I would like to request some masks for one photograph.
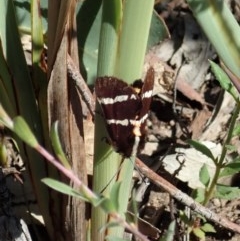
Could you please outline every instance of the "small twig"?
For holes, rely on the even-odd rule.
[[[212,211],[196,202],[190,197],[186,194],[181,191],[174,186],[149,168],[142,162],[138,159],[136,159],[136,164],[143,174],[152,182],[159,187],[160,187],[167,192],[174,198],[190,208],[194,211],[205,217],[205,218],[214,222],[221,226],[238,233],[240,233],[240,226],[230,221],[224,217],[222,217],[213,212]]]
[[[20,172],[14,167],[4,167],[2,168],[1,166],[2,173],[5,175],[3,176],[12,175],[22,184],[23,184],[23,181],[21,177],[20,176],[21,172]]]
[[[4,175],[5,176],[12,174],[20,174],[20,172],[14,167],[1,167],[2,172]]]
[[[177,82],[181,68],[180,66],[176,72],[174,79],[173,95],[173,100],[172,109],[175,116],[177,116],[176,106],[177,98]]]
[[[85,81],[81,75],[78,69],[73,61],[70,56],[69,54],[67,57],[67,71],[69,76],[75,83],[79,91],[89,110],[93,118],[94,118],[95,102],[94,98]]]

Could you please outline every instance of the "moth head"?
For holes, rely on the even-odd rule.
[[[140,94],[142,89],[143,83],[141,79],[134,81],[134,84],[133,82],[132,86],[135,92],[139,95]]]

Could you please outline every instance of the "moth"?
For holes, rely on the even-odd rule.
[[[96,78],[95,91],[97,99],[102,109],[106,124],[106,127],[110,138],[110,142],[116,151],[125,157],[129,157],[137,154],[144,146],[146,132],[145,128],[152,97],[154,81],[154,70],[151,66],[147,72],[144,81],[138,80],[133,83],[133,85],[129,85],[122,80],[115,77],[107,76]]]

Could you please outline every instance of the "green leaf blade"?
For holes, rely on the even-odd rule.
[[[58,133],[58,122],[55,122],[52,126],[50,133],[50,137],[52,142],[52,146],[56,155],[61,162],[67,169],[71,169],[71,167],[62,148],[62,147]]]
[[[89,200],[79,192],[78,192],[74,189],[68,185],[62,182],[55,180],[51,178],[43,178],[41,181],[46,185],[51,188],[63,194],[79,198],[83,200],[84,201],[89,202]]]
[[[194,147],[197,150],[201,152],[201,153],[205,155],[211,159],[215,162],[215,158],[212,153],[210,149],[206,146],[202,144],[199,142],[192,140],[187,140],[187,143]]]
[[[226,199],[228,200],[232,200],[238,198],[239,198],[240,194],[240,189],[237,187],[232,187],[220,184],[217,184],[216,189],[215,197],[216,196],[218,198]]]
[[[201,228],[204,232],[207,232],[216,233],[216,231],[214,227],[209,223],[206,223],[202,225]]]
[[[226,165],[223,169],[220,174],[220,177],[228,176],[233,175],[239,172],[240,172],[240,161],[235,161],[237,162],[232,162]]]
[[[233,85],[231,81],[225,72],[221,69],[219,65],[216,64],[212,61],[210,61],[211,68],[213,72],[220,84],[223,89],[226,90],[236,101],[238,98],[238,94],[236,89]]]
[[[199,228],[194,228],[193,231],[194,235],[202,240],[205,240],[205,232],[203,231]]]
[[[36,149],[38,145],[38,142],[34,135],[30,129],[28,125],[24,119],[22,117],[18,116],[13,119],[14,123],[13,131],[26,143],[33,148]]]
[[[204,201],[205,197],[205,189],[201,188],[196,188],[198,189],[194,189],[192,193],[192,198],[193,196],[194,200],[200,203],[202,203]]]
[[[204,164],[200,170],[199,175],[200,180],[205,187],[209,187],[208,186],[210,182],[210,175],[206,164]]]

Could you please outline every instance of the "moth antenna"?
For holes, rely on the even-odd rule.
[[[123,161],[124,163],[125,158],[122,156],[121,162],[118,170],[117,171],[109,181],[106,186],[102,189],[100,193],[103,193],[110,184],[114,179],[116,176],[116,180],[118,176],[122,167]]]

